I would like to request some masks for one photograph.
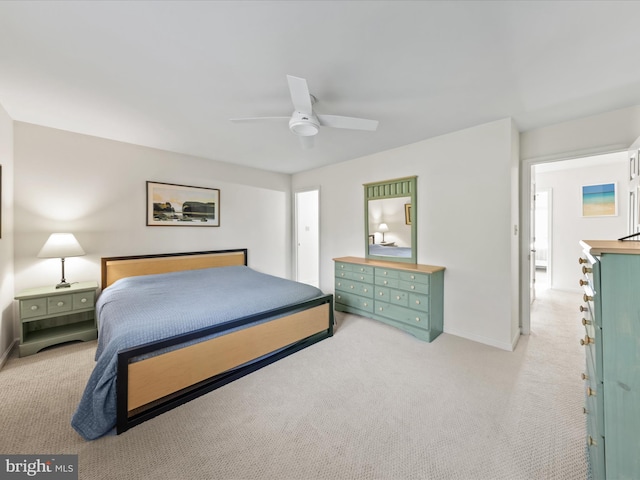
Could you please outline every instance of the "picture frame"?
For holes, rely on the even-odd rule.
[[[615,182],[609,182],[600,184],[584,185],[581,188],[581,194],[582,216],[587,217],[617,216],[617,187]]]
[[[206,227],[220,227],[220,189],[147,181],[146,186],[146,201],[147,205],[146,218],[146,226]]]
[[[405,203],[405,224],[407,225],[411,225],[411,212],[412,208],[411,204],[407,203],[406,205]]]

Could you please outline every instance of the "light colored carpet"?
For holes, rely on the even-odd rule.
[[[95,342],[64,345],[24,358],[12,357],[0,372],[0,454],[79,454],[80,479],[460,479],[465,480],[584,479],[588,476],[585,455],[585,423],[582,412],[584,351],[577,341],[583,335],[579,321],[579,295],[556,292],[537,301],[530,336],[522,337],[515,352],[507,352],[445,334],[429,345],[384,324],[357,316],[337,314],[339,326],[335,336],[143,424],[119,436],[109,436],[93,442],[84,442],[68,424],[94,363]]]

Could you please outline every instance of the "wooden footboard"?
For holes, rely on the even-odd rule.
[[[312,300],[247,317],[225,324],[196,331],[122,351],[118,354],[117,395],[117,433],[119,434],[140,423],[156,416],[333,335],[333,295],[326,295]],[[254,323],[259,321],[266,321],[255,325],[136,362],[138,357]]]

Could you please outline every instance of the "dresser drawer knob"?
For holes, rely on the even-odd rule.
[[[579,264],[584,264],[589,262],[585,259],[581,257],[580,256],[579,261],[578,259]]]
[[[590,377],[584,373],[581,374],[581,375],[582,380],[586,380]]]
[[[341,295],[338,295],[337,298],[340,299],[342,298]]]
[[[384,271],[383,274],[384,275],[386,276],[387,275],[387,271]]]
[[[420,317],[416,317],[415,321],[416,319],[416,322],[420,322],[421,318],[420,320]]]
[[[415,290],[415,286],[413,285],[411,285],[410,288],[411,290]]]
[[[588,445],[591,446],[597,446],[597,444],[595,440],[590,436],[588,438]]]
[[[86,297],[85,299],[84,297],[79,301],[82,303],[86,303],[88,301]]]
[[[586,294],[584,294],[583,297],[584,301],[586,302],[590,301],[593,301],[593,296],[590,296]]]
[[[379,307],[379,311],[383,311],[383,307]]]
[[[343,273],[340,274],[342,278],[343,277],[346,275]]]
[[[586,407],[583,407],[583,414],[587,414],[589,413]]]
[[[410,277],[412,280],[415,279],[415,275],[411,275]]]
[[[368,303],[366,302],[364,302],[363,305],[364,307],[368,307]]]
[[[399,296],[398,294],[396,297],[397,300],[400,300],[401,298],[400,294]]]
[[[34,311],[38,310],[38,306],[37,305],[33,305],[29,308],[33,311]]]
[[[595,340],[587,335],[585,338],[580,340],[580,345],[585,346],[583,345],[594,344],[595,342]]]
[[[592,268],[591,268],[584,266],[582,268],[582,272],[583,274],[592,273]]]
[[[360,276],[360,280],[364,280],[364,277],[362,276]]]
[[[367,290],[369,289],[365,288],[363,289],[364,293],[367,293],[369,291]]]
[[[417,300],[415,301],[416,305],[420,305],[421,301],[420,303],[420,300]]]
[[[354,289],[354,285],[350,285],[350,289]]]
[[[585,312],[588,311],[588,308],[584,306],[581,305],[579,308],[580,313],[581,312]]]
[[[60,301],[58,303],[57,301],[57,306],[60,307],[62,307],[64,304],[64,302]]]
[[[582,318],[582,321],[581,322],[583,326],[590,325],[593,323],[591,321],[586,319],[587,318]]]
[[[596,396],[596,391],[591,388],[592,387],[587,387],[587,396]]]
[[[383,284],[386,285],[389,283],[385,280],[384,282],[383,280]]]
[[[580,279],[579,281],[579,285],[582,286],[588,285],[589,283],[590,282]]]
[[[384,296],[384,294],[381,290],[379,293],[379,296]]]

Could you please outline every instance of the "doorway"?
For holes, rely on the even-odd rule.
[[[533,239],[535,253],[534,272],[534,284],[537,295],[544,290],[551,288],[552,284],[552,244],[551,240],[552,234],[552,191],[549,187],[545,189],[536,190],[534,208],[535,221],[533,223],[534,226]]]
[[[296,255],[295,259],[296,271],[296,281],[314,286],[319,288],[319,189],[308,190],[295,192],[295,235]]]

